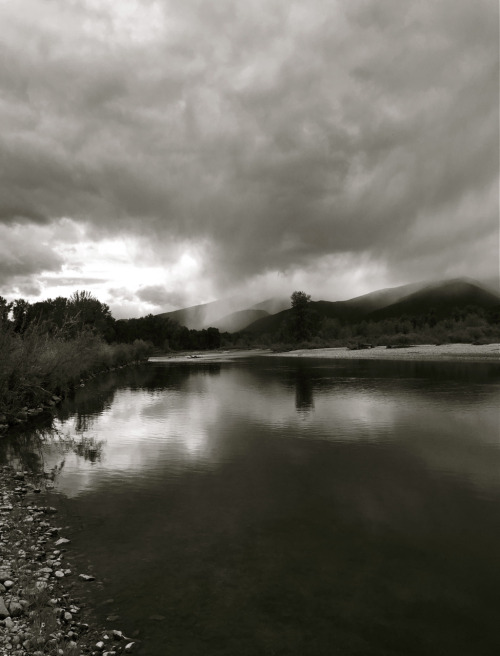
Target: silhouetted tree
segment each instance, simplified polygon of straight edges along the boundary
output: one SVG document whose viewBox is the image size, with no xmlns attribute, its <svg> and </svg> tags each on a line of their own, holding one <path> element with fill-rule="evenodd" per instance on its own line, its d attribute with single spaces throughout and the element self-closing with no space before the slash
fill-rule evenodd
<svg viewBox="0 0 500 656">
<path fill-rule="evenodd" d="M 291 337 L 296 341 L 304 341 L 310 339 L 312 332 L 312 314 L 309 307 L 311 296 L 301 291 L 294 291 L 291 296 L 291 307 L 292 311 L 291 316 L 291 323 L 290 327 L 291 331 Z"/>
<path fill-rule="evenodd" d="M 79 328 L 84 327 L 89 327 L 94 329 L 109 340 L 114 334 L 114 320 L 111 315 L 110 309 L 108 305 L 99 301 L 89 291 L 76 291 L 70 298 L 68 302 L 68 313 Z"/>
<path fill-rule="evenodd" d="M 9 320 L 9 314 L 12 307 L 12 303 L 7 302 L 7 300 L 0 295 L 0 324 L 6 325 Z"/>
<path fill-rule="evenodd" d="M 29 302 L 23 299 L 16 299 L 13 304 L 12 308 L 13 320 L 13 327 L 15 332 L 21 333 L 25 331 L 27 327 L 28 321 L 28 310 L 30 305 Z"/>
</svg>

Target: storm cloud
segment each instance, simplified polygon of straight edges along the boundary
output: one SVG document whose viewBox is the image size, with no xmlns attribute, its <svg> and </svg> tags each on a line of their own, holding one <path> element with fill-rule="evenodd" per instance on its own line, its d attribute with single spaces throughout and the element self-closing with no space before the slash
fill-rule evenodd
<svg viewBox="0 0 500 656">
<path fill-rule="evenodd" d="M 272 290 L 272 282 L 318 286 L 307 291 L 334 300 L 385 285 L 464 275 L 484 279 L 498 274 L 498 234 L 499 66 L 498 3 L 494 0 L 421 0 L 370 0 L 293 2 L 289 0 L 201 1 L 26 0 L 22 3 L 0 2 L 0 182 L 0 227 L 10 255 L 0 267 L 0 292 L 7 296 L 20 276 L 39 278 L 46 295 L 51 291 L 43 272 L 67 278 L 103 277 L 103 266 L 87 271 L 84 257 L 56 245 L 61 220 L 80 227 L 74 243 L 105 244 L 127 239 L 130 271 L 151 266 L 150 276 L 129 277 L 126 309 L 160 308 L 206 301 L 241 290 Z M 15 239 L 34 230 L 53 231 L 47 243 Z M 112 303 L 117 283 L 111 280 L 98 289 Z"/>
</svg>

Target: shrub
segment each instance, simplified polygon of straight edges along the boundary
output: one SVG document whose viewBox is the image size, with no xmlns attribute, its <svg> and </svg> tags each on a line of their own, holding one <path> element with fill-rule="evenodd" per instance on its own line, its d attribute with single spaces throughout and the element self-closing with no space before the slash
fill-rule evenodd
<svg viewBox="0 0 500 656">
<path fill-rule="evenodd" d="M 106 344 L 100 336 L 90 329 L 85 327 L 71 337 L 62 329 L 54 334 L 47 334 L 38 324 L 31 324 L 24 333 L 15 332 L 12 326 L 3 321 L 0 326 L 0 414 L 15 415 L 24 407 L 35 407 L 48 400 L 54 394 L 61 394 L 78 384 L 82 377 L 145 358 L 150 353 L 150 345 L 140 339 L 131 344 Z"/>
</svg>

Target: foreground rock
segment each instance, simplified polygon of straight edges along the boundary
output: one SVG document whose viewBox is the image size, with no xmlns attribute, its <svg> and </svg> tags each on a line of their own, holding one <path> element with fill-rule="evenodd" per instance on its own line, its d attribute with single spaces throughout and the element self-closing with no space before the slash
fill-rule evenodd
<svg viewBox="0 0 500 656">
<path fill-rule="evenodd" d="M 80 656 L 86 654 L 104 654 L 137 653 L 137 643 L 129 639 L 118 629 L 106 632 L 91 626 L 86 622 L 84 605 L 70 594 L 67 582 L 78 579 L 92 586 L 93 576 L 75 574 L 67 559 L 65 547 L 70 541 L 58 535 L 59 529 L 51 524 L 49 520 L 57 511 L 53 508 L 35 504 L 34 491 L 38 489 L 29 479 L 29 472 L 17 472 L 5 465 L 0 471 L 0 654 L 14 656 Z"/>
</svg>

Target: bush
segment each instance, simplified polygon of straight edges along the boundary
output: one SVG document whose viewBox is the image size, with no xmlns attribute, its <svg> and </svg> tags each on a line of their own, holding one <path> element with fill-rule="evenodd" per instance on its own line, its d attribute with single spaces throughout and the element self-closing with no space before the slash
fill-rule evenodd
<svg viewBox="0 0 500 656">
<path fill-rule="evenodd" d="M 141 340 L 135 340 L 133 344 L 107 344 L 92 329 L 84 328 L 70 338 L 63 330 L 51 335 L 47 333 L 38 325 L 32 323 L 24 333 L 15 332 L 12 326 L 5 322 L 0 322 L 0 331 L 0 415 L 14 416 L 25 407 L 32 408 L 48 401 L 53 394 L 61 394 L 78 384 L 82 378 L 113 367 L 144 359 L 150 353 L 150 345 Z"/>
</svg>

